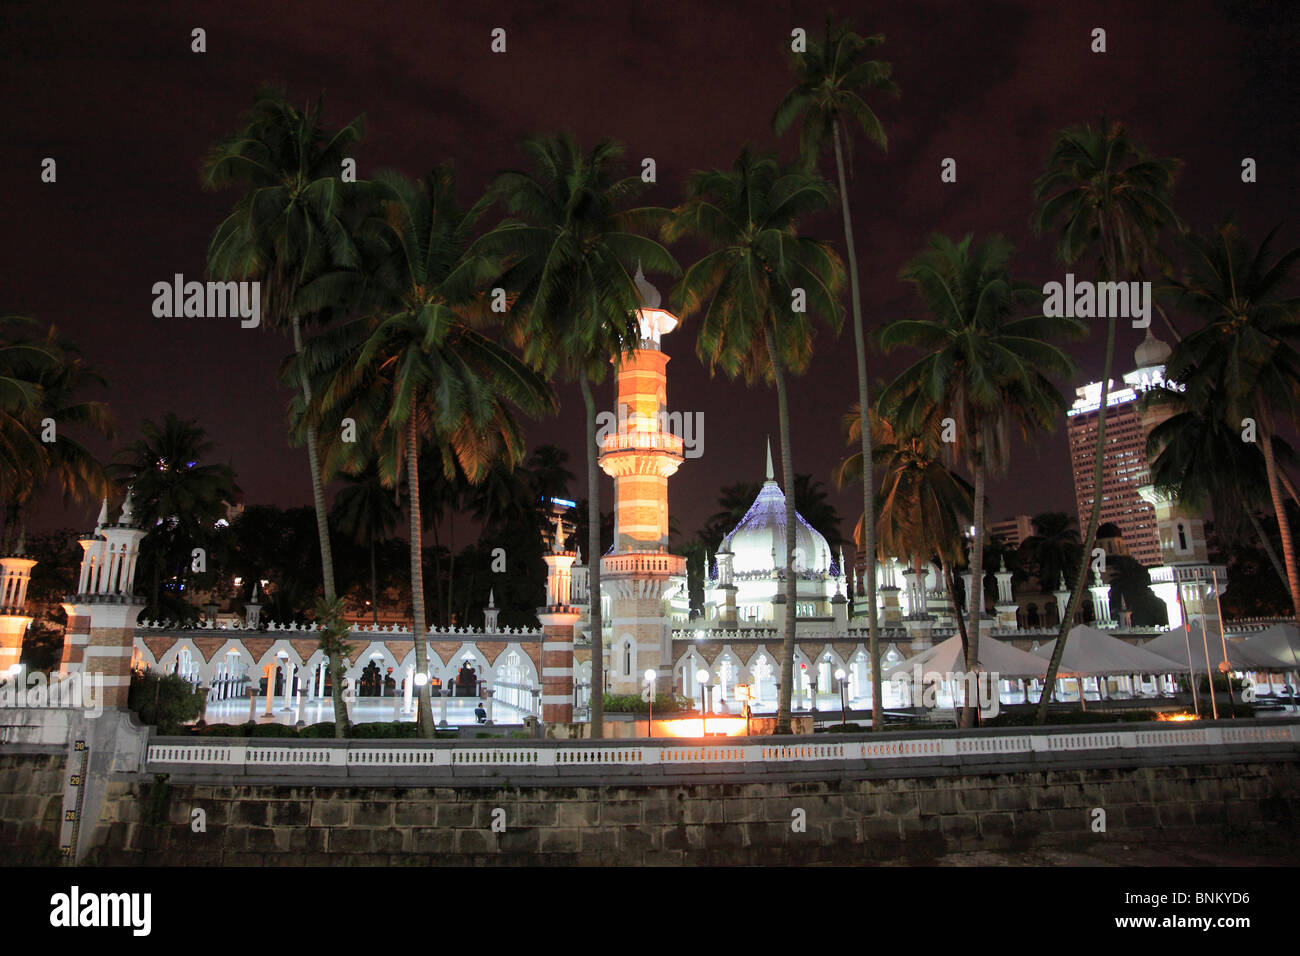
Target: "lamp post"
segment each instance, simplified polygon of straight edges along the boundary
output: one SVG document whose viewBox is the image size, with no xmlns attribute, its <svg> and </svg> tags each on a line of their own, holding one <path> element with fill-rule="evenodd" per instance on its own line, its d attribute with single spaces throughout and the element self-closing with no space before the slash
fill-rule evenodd
<svg viewBox="0 0 1300 956">
<path fill-rule="evenodd" d="M 707 707 L 706 702 L 706 692 L 709 673 L 706 669 L 701 668 L 697 670 L 696 677 L 700 685 L 701 693 L 701 707 L 702 737 L 707 737 L 706 720 Z"/>
<path fill-rule="evenodd" d="M 838 668 L 835 672 L 835 677 L 839 684 L 841 703 L 841 719 L 842 726 L 846 726 L 845 680 L 846 674 L 843 668 Z"/>
<path fill-rule="evenodd" d="M 644 677 L 647 684 L 647 701 L 649 702 L 648 733 L 648 737 L 653 738 L 653 701 L 655 694 L 656 686 L 656 670 L 648 668 L 644 673 Z"/>
</svg>

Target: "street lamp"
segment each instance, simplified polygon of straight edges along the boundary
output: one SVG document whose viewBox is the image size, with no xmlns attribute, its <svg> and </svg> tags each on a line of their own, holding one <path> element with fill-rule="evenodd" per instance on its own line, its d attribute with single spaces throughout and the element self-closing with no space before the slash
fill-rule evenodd
<svg viewBox="0 0 1300 956">
<path fill-rule="evenodd" d="M 709 673 L 707 669 L 699 668 L 696 674 L 697 681 L 700 685 L 701 693 L 701 707 L 702 737 L 707 737 L 706 722 L 706 715 L 707 709 L 706 700 L 707 682 L 709 678 Z"/>
<path fill-rule="evenodd" d="M 843 668 L 838 668 L 835 672 L 835 677 L 839 683 L 841 703 L 842 726 L 846 726 L 845 678 L 846 674 Z"/>
<path fill-rule="evenodd" d="M 648 667 L 644 673 L 644 678 L 647 683 L 647 699 L 649 703 L 649 713 L 647 729 L 649 738 L 653 738 L 653 700 L 655 695 L 656 671 Z"/>
</svg>

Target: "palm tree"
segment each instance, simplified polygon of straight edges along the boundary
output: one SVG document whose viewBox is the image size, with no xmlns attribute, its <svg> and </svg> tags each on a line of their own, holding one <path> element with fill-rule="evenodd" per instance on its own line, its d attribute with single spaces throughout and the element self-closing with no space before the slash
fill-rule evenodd
<svg viewBox="0 0 1300 956">
<path fill-rule="evenodd" d="M 1048 376 L 1068 376 L 1076 369 L 1073 361 L 1050 340 L 1082 333 L 1082 324 L 1073 319 L 1042 317 L 1012 318 L 1013 311 L 1040 301 L 1041 291 L 1008 275 L 1011 245 L 998 235 L 976 246 L 969 234 L 959 244 L 936 234 L 927 248 L 901 270 L 899 277 L 915 286 L 930 314 L 927 320 L 897 320 L 880 330 L 880 343 L 887 352 L 902 345 L 925 350 L 927 355 L 899 375 L 882 394 L 880 404 L 910 428 L 938 413 L 939 420 L 951 419 L 957 447 L 974 475 L 974 546 L 972 550 L 971 617 L 974 623 L 966 663 L 969 672 L 977 669 L 980 621 L 983 616 L 983 546 L 985 535 L 985 484 L 988 473 L 1004 471 L 1008 464 L 1011 425 L 1018 424 L 1025 437 L 1038 430 L 1052 430 L 1067 404 Z M 974 721 L 974 707 L 968 704 L 962 721 L 967 727 Z"/>
<path fill-rule="evenodd" d="M 0 471 L 6 533 L 0 540 L 9 539 L 5 550 L 15 548 L 22 535 L 24 509 L 29 506 L 51 471 L 56 475 L 66 505 L 75 501 L 92 500 L 108 495 L 111 484 L 100 461 L 76 436 L 76 426 L 86 427 L 108 439 L 114 436 L 113 420 L 106 403 L 81 399 L 78 395 L 88 386 L 105 384 L 103 377 L 80 358 L 79 350 L 51 327 L 42 338 L 9 343 L 4 348 L 6 355 L 25 356 L 34 398 L 24 409 L 16 404 L 14 417 L 0 422 L 0 437 L 9 431 L 6 421 L 23 430 L 13 443 L 0 438 L 0 444 L 14 455 L 9 468 L 27 468 L 28 481 L 4 480 L 4 471 Z M 55 441 L 40 440 L 46 420 L 56 423 Z"/>
<path fill-rule="evenodd" d="M 0 316 L 0 500 L 6 503 L 5 511 L 10 512 L 10 503 L 27 500 L 44 481 L 48 466 L 48 459 L 40 435 L 38 411 L 44 399 L 41 379 L 58 365 L 58 355 L 47 339 L 39 334 L 34 320 L 21 316 Z M 7 522 L 0 546 L 7 539 L 18 540 L 17 515 L 11 523 Z"/>
<path fill-rule="evenodd" d="M 385 307 L 380 317 L 362 316 L 314 340 L 304 357 L 305 368 L 321 370 L 330 379 L 312 415 L 354 416 L 368 424 L 384 482 L 396 487 L 405 470 L 410 522 L 410 558 L 416 673 L 428 674 L 427 623 L 424 595 L 420 459 L 423 446 L 449 481 L 461 470 L 471 484 L 482 480 L 498 462 L 517 464 L 524 456 L 524 439 L 510 409 L 511 405 L 533 415 L 554 410 L 554 397 L 543 379 L 478 328 L 485 282 L 498 270 L 496 264 L 470 251 L 474 227 L 488 203 L 483 198 L 466 211 L 459 205 L 454 171 L 444 164 L 417 185 L 394 173 L 382 172 L 376 178 L 382 201 L 382 224 L 388 231 L 389 260 L 366 279 L 374 285 L 368 294 Z M 429 683 L 419 687 L 420 733 L 431 738 L 434 732 Z"/>
<path fill-rule="evenodd" d="M 303 353 L 303 320 L 323 317 L 329 310 L 321 307 L 309 314 L 298 300 L 300 290 L 315 278 L 334 269 L 358 267 L 359 256 L 350 234 L 360 190 L 341 181 L 342 163 L 363 135 L 364 121 L 361 116 L 335 132 L 322 126 L 322 102 L 301 111 L 290 104 L 282 91 L 267 88 L 259 93 L 241 128 L 215 145 L 204 162 L 200 181 L 206 190 L 238 186 L 247 190 L 213 235 L 207 254 L 208 272 L 219 279 L 260 280 L 266 325 L 291 334 L 295 355 Z M 336 598 L 333 565 L 315 423 L 307 422 L 306 439 L 323 572 L 323 590 L 327 606 Z M 304 405 L 312 404 L 311 380 L 304 370 L 295 384 L 301 389 Z M 336 715 L 342 707 L 340 681 L 336 681 Z M 343 722 L 337 722 L 336 733 L 343 734 Z"/>
<path fill-rule="evenodd" d="M 783 169 L 774 159 L 745 148 L 730 171 L 695 172 L 690 181 L 687 200 L 679 207 L 667 235 L 673 240 L 690 235 L 706 242 L 711 250 L 687 270 L 671 299 L 682 316 L 703 312 L 696 350 L 713 372 L 720 368 L 731 378 L 743 376 L 749 385 L 761 380 L 774 382 L 777 391 L 785 504 L 785 580 L 792 589 L 795 531 L 795 486 L 786 377 L 804 371 L 811 356 L 812 318 L 818 316 L 838 332 L 842 318 L 838 297 L 844 282 L 843 263 L 828 243 L 798 234 L 797 224 L 804 216 L 826 209 L 834 199 L 828 183 L 807 169 Z M 793 592 L 787 599 L 781 680 L 776 733 L 789 733 L 796 606 Z"/>
<path fill-rule="evenodd" d="M 630 272 L 636 262 L 651 272 L 680 274 L 674 257 L 646 234 L 658 231 L 667 220 L 667 210 L 626 206 L 644 186 L 639 177 L 615 178 L 623 147 L 604 139 L 586 154 L 570 134 L 527 141 L 523 146 L 534 167 L 532 171 L 505 171 L 497 177 L 493 189 L 511 215 L 479 241 L 478 248 L 511 264 L 500 281 L 515 297 L 508 318 L 527 360 L 549 377 L 559 375 L 580 385 L 586 412 L 588 554 L 593 687 L 590 725 L 593 739 L 603 736 L 603 626 L 600 597 L 600 502 L 593 384 L 602 382 L 612 363 L 617 368 L 621 355 L 638 347 L 640 336 L 635 312 L 644 304 Z"/>
<path fill-rule="evenodd" d="M 1044 593 L 1058 582 L 1062 583 L 1075 573 L 1082 551 L 1075 519 L 1063 512 L 1046 512 L 1033 516 L 1032 521 L 1034 533 L 1021 543 L 1022 558 L 1032 567 Z"/>
<path fill-rule="evenodd" d="M 1032 223 L 1037 232 L 1059 228 L 1058 254 L 1069 265 L 1091 251 L 1099 279 L 1118 281 L 1141 275 L 1146 262 L 1161 259 L 1157 243 L 1162 229 L 1179 224 L 1169 202 L 1179 161 L 1151 158 L 1127 133 L 1121 123 L 1103 120 L 1101 125 L 1066 129 L 1057 133 L 1045 173 L 1035 182 L 1034 197 L 1039 204 Z M 1105 454 L 1105 430 L 1114 351 L 1115 315 L 1107 319 L 1107 334 L 1096 438 L 1093 507 L 1084 536 L 1083 555 L 1091 554 L 1100 517 Z M 1037 722 L 1045 721 L 1070 626 L 1087 582 L 1088 562 L 1081 562 L 1067 611 L 1063 617 L 1037 711 Z"/>
<path fill-rule="evenodd" d="M 1230 423 L 1227 394 L 1222 383 L 1212 382 L 1195 392 L 1196 408 L 1191 405 L 1187 392 L 1170 387 L 1148 389 L 1143 398 L 1148 407 L 1165 407 L 1173 413 L 1153 428 L 1148 436 L 1147 449 L 1153 486 L 1188 509 L 1214 515 L 1215 534 L 1226 543 L 1249 544 L 1248 529 L 1257 538 L 1281 581 L 1287 576 L 1257 513 L 1272 506 L 1265 461 L 1258 443 L 1243 441 L 1240 423 Z M 1271 437 L 1275 459 L 1294 461 L 1294 451 L 1276 434 Z"/>
<path fill-rule="evenodd" d="M 345 485 L 335 497 L 330 517 L 337 530 L 349 536 L 359 545 L 366 547 L 369 552 L 372 618 L 375 625 L 379 624 L 378 611 L 379 599 L 376 557 L 376 542 L 391 537 L 402 517 L 400 508 L 391 490 L 384 485 L 377 460 L 372 458 L 360 473 L 345 476 Z"/>
<path fill-rule="evenodd" d="M 882 415 L 879 403 L 870 411 L 869 420 L 874 434 L 872 448 L 883 484 L 874 504 L 879 532 L 875 552 L 867 561 L 884 561 L 901 556 L 920 573 L 932 558 L 937 558 L 956 614 L 964 650 L 969 641 L 957 596 L 953 568 L 963 563 L 961 530 L 968 525 L 972 511 L 972 487 L 949 467 L 951 456 L 941 438 L 941 419 L 934 405 L 929 416 L 917 422 L 900 422 L 897 426 Z M 862 452 L 856 451 L 845 458 L 835 471 L 834 479 L 840 488 L 859 479 L 862 471 Z M 856 433 L 863 419 L 856 405 L 842 419 L 850 445 L 860 443 Z M 853 535 L 860 545 L 865 522 L 860 517 Z"/>
<path fill-rule="evenodd" d="M 141 526 L 149 530 L 144 545 L 149 548 L 153 572 L 151 614 L 158 619 L 162 612 L 160 588 L 164 563 L 170 565 L 183 579 L 189 572 L 191 548 L 208 545 L 217 521 L 226 516 L 226 506 L 239 491 L 231 467 L 220 464 L 201 464 L 202 459 L 216 447 L 195 420 L 182 420 L 169 411 L 161 426 L 147 419 L 141 427 L 141 437 L 119 453 L 118 460 L 109 466 L 108 472 L 120 482 L 130 486 L 135 512 Z"/>
<path fill-rule="evenodd" d="M 848 24 L 835 25 L 828 14 L 823 41 L 809 40 L 806 52 L 793 55 L 797 82 L 776 110 L 772 124 L 778 136 L 802 113 L 801 156 L 811 169 L 829 139 L 833 144 L 848 266 L 858 379 L 859 437 L 862 447 L 863 525 L 862 546 L 868 557 L 866 564 L 869 642 L 873 679 L 873 730 L 884 729 L 878 625 L 876 614 L 876 566 L 870 555 L 874 554 L 874 483 L 870 428 L 865 425 L 869 410 L 865 342 L 855 244 L 849 205 L 843 147 L 852 145 L 849 134 L 854 125 L 883 150 L 887 148 L 887 137 L 879 121 L 863 96 L 869 91 L 900 92 L 891 79 L 891 63 L 866 59 L 866 51 L 885 42 L 881 33 L 864 38 L 851 31 Z"/>
<path fill-rule="evenodd" d="M 1202 318 L 1207 324 L 1178 343 L 1167 364 L 1167 376 L 1186 387 L 1186 405 L 1195 410 L 1214 408 L 1216 392 L 1224 408 L 1226 426 L 1242 437 L 1247 418 L 1255 421 L 1268 491 L 1279 526 L 1284 562 L 1294 610 L 1300 622 L 1300 577 L 1285 502 L 1282 496 L 1275 444 L 1278 414 L 1295 423 L 1300 412 L 1300 298 L 1285 294 L 1300 256 L 1300 248 L 1291 249 L 1274 260 L 1271 246 L 1279 228 L 1275 227 L 1257 248 L 1229 221 L 1206 236 L 1187 235 L 1184 239 L 1186 274 L 1179 284 L 1178 306 Z"/>
</svg>

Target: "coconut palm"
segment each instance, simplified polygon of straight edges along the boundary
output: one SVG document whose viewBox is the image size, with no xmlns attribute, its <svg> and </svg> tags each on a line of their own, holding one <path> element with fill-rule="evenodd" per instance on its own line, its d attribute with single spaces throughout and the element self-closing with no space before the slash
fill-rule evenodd
<svg viewBox="0 0 1300 956">
<path fill-rule="evenodd" d="M 392 491 L 384 485 L 377 460 L 372 457 L 361 472 L 344 476 L 345 483 L 335 497 L 331 510 L 331 520 L 338 531 L 350 537 L 359 545 L 367 548 L 369 554 L 372 618 L 375 625 L 379 625 L 378 610 L 379 600 L 376 543 L 391 537 L 402 517 L 400 508 Z"/>
<path fill-rule="evenodd" d="M 1179 225 L 1169 201 L 1179 161 L 1153 158 L 1128 135 L 1122 124 L 1103 120 L 1101 125 L 1072 128 L 1058 132 L 1043 175 L 1034 184 L 1034 197 L 1039 204 L 1032 223 L 1036 231 L 1059 230 L 1058 254 L 1067 265 L 1091 255 L 1100 280 L 1119 281 L 1141 276 L 1147 262 L 1162 260 L 1158 244 L 1161 230 Z M 1038 722 L 1044 722 L 1072 620 L 1087 583 L 1088 564 L 1081 561 L 1067 611 L 1063 617 L 1037 711 Z M 1102 489 L 1110 378 L 1113 364 L 1116 316 L 1107 318 L 1107 333 L 1096 438 L 1094 489 Z M 1103 495 L 1096 493 L 1084 537 L 1083 554 L 1090 554 L 1095 542 Z"/>
<path fill-rule="evenodd" d="M 929 313 L 928 319 L 900 319 L 883 328 L 878 337 L 886 352 L 902 346 L 924 350 L 925 356 L 898 376 L 881 395 L 880 404 L 908 428 L 937 414 L 951 429 L 954 444 L 973 474 L 975 546 L 972 550 L 971 640 L 965 666 L 973 672 L 978 662 L 979 623 L 983 616 L 983 546 L 986 533 L 985 488 L 987 474 L 1003 472 L 1009 464 L 1011 426 L 1017 425 L 1026 437 L 1040 430 L 1052 430 L 1067 404 L 1049 376 L 1065 377 L 1075 372 L 1074 362 L 1051 341 L 1082 334 L 1083 326 L 1077 320 L 1036 315 L 1016 319 L 1012 314 L 1041 300 L 1039 289 L 1009 277 L 1010 243 L 996 235 L 975 246 L 969 234 L 959 244 L 936 234 L 925 249 L 901 270 L 899 277 L 915 286 Z M 974 707 L 968 704 L 962 722 L 968 726 L 974 721 Z"/>
<path fill-rule="evenodd" d="M 363 135 L 364 121 L 361 116 L 336 131 L 324 128 L 321 101 L 301 111 L 289 103 L 282 91 L 268 88 L 260 92 L 239 129 L 212 147 L 201 170 L 203 188 L 215 190 L 233 186 L 246 190 L 214 233 L 207 254 L 208 273 L 221 280 L 260 280 L 263 324 L 291 335 L 295 355 L 303 353 L 303 323 L 326 316 L 328 308 L 304 309 L 298 293 L 315 278 L 338 268 L 357 268 L 361 262 L 350 232 L 361 190 L 341 181 L 342 164 Z M 323 572 L 323 590 L 327 606 L 335 600 L 335 584 L 321 466 L 314 422 L 307 422 L 306 439 Z M 310 377 L 304 372 L 294 384 L 301 389 L 305 405 L 312 402 Z M 341 706 L 341 682 L 336 680 L 336 714 Z"/>
<path fill-rule="evenodd" d="M 1196 407 L 1191 406 L 1187 392 L 1170 387 L 1149 389 L 1143 398 L 1148 407 L 1168 408 L 1172 413 L 1152 429 L 1146 442 L 1153 487 L 1195 512 L 1214 514 L 1215 533 L 1223 542 L 1249 545 L 1258 539 L 1281 581 L 1287 576 L 1257 513 L 1272 506 L 1266 464 L 1258 442 L 1243 441 L 1241 424 L 1229 422 L 1227 394 L 1221 383 L 1212 382 L 1195 393 Z M 1295 460 L 1294 451 L 1280 436 L 1272 435 L 1274 459 L 1289 463 Z"/>
<path fill-rule="evenodd" d="M 382 479 L 393 488 L 405 474 L 410 522 L 410 558 L 416 673 L 428 674 L 427 623 L 424 594 L 420 468 L 422 448 L 431 451 L 431 461 L 449 481 L 461 470 L 471 484 L 482 480 L 497 463 L 517 464 L 524 456 L 524 439 L 510 408 L 537 415 L 554 409 L 554 396 L 542 378 L 478 328 L 485 283 L 499 270 L 496 264 L 470 251 L 475 225 L 488 204 L 482 199 L 467 210 L 459 205 L 454 171 L 444 164 L 416 185 L 395 173 L 381 173 L 375 178 L 382 204 L 380 223 L 387 231 L 388 261 L 361 279 L 372 286 L 365 296 L 385 306 L 379 316 L 363 315 L 315 339 L 302 358 L 305 367 L 329 381 L 307 417 L 323 421 L 349 417 L 366 424 L 365 432 L 376 450 Z M 430 738 L 434 732 L 429 683 L 418 692 L 421 733 Z"/>
<path fill-rule="evenodd" d="M 588 554 L 593 687 L 590 724 L 593 739 L 603 736 L 603 626 L 600 597 L 600 501 L 596 438 L 596 412 L 592 389 L 641 340 L 635 312 L 645 303 L 631 273 L 638 263 L 650 271 L 679 275 L 679 265 L 661 244 L 647 237 L 661 229 L 668 216 L 666 209 L 628 208 L 628 202 L 645 186 L 639 177 L 616 178 L 623 147 L 605 139 L 585 154 L 573 136 L 565 135 L 530 140 L 523 145 L 532 163 L 532 171 L 505 171 L 497 177 L 493 189 L 511 216 L 482 238 L 475 247 L 510 264 L 500 286 L 515 297 L 507 318 L 528 361 L 549 377 L 558 376 L 579 384 L 586 412 Z"/>
<path fill-rule="evenodd" d="M 1032 523 L 1034 533 L 1022 542 L 1020 548 L 1023 561 L 1031 566 L 1040 586 L 1045 593 L 1060 582 L 1062 583 L 1075 573 L 1082 551 L 1075 519 L 1063 512 L 1046 512 L 1033 516 Z"/>
<path fill-rule="evenodd" d="M 226 506 L 239 492 L 229 465 L 201 463 L 216 447 L 195 420 L 182 420 L 169 411 L 160 425 L 146 419 L 141 428 L 141 437 L 122 450 L 106 471 L 120 482 L 129 486 L 137 522 L 149 532 L 142 544 L 142 557 L 147 556 L 154 569 L 150 612 L 156 619 L 162 616 L 161 585 L 164 564 L 183 579 L 188 574 L 192 547 L 208 547 L 216 522 L 226 516 Z"/>
<path fill-rule="evenodd" d="M 937 559 L 955 612 L 964 650 L 969 640 L 958 601 L 953 569 L 963 563 L 961 530 L 969 525 L 972 512 L 971 486 L 950 468 L 951 456 L 941 438 L 941 419 L 936 405 L 924 420 L 896 424 L 881 414 L 883 408 L 877 403 L 869 417 L 874 434 L 872 450 L 883 483 L 875 501 L 878 535 L 875 554 L 868 560 L 885 561 L 901 556 L 920 573 L 933 559 Z M 840 488 L 861 478 L 862 458 L 860 450 L 847 456 L 835 471 L 835 481 Z M 856 433 L 861 426 L 861 414 L 855 405 L 842 419 L 850 445 L 860 443 Z M 853 534 L 861 547 L 864 522 L 860 517 Z"/>
<path fill-rule="evenodd" d="M 1300 417 L 1300 298 L 1287 295 L 1300 254 L 1298 247 L 1274 258 L 1272 243 L 1278 231 L 1275 227 L 1257 247 L 1231 222 L 1227 222 L 1207 236 L 1187 235 L 1183 241 L 1187 274 L 1177 286 L 1179 307 L 1204 319 L 1205 325 L 1178 343 L 1166 366 L 1168 377 L 1184 386 L 1188 408 L 1205 411 L 1221 404 L 1227 429 L 1235 429 L 1239 438 L 1256 438 L 1263 461 L 1267 486 L 1279 527 L 1285 567 L 1295 613 L 1300 621 L 1300 574 L 1281 488 L 1275 443 L 1279 417 L 1294 424 Z M 1248 435 L 1252 422 L 1257 434 Z"/>
<path fill-rule="evenodd" d="M 10 503 L 27 500 L 44 481 L 48 466 L 47 454 L 40 439 L 39 410 L 44 399 L 41 379 L 59 365 L 59 356 L 31 318 L 21 316 L 0 316 L 0 500 L 6 504 L 6 514 L 10 511 Z M 20 536 L 16 514 L 13 521 L 7 523 L 1 545 Z"/>
<path fill-rule="evenodd" d="M 869 92 L 899 93 L 890 77 L 891 63 L 867 59 L 867 51 L 885 42 L 881 33 L 863 39 L 845 24 L 835 24 L 828 15 L 823 40 L 809 39 L 806 52 L 793 54 L 793 67 L 798 79 L 776 110 L 772 125 L 779 135 L 802 113 L 801 155 L 805 163 L 812 167 L 829 141 L 833 145 L 845 239 L 857 365 L 859 422 L 858 434 L 862 447 L 863 545 L 865 554 L 874 554 L 874 484 L 871 428 L 864 426 L 869 409 L 864 327 L 854 237 L 848 197 L 844 152 L 853 145 L 850 134 L 855 127 L 883 150 L 887 148 L 886 133 L 864 97 Z M 869 642 L 873 679 L 873 730 L 883 729 L 880 654 L 876 613 L 876 563 L 868 557 L 866 564 Z"/>
<path fill-rule="evenodd" d="M 82 399 L 81 394 L 89 386 L 105 384 L 103 377 L 83 361 L 77 348 L 51 328 L 41 337 L 7 343 L 3 352 L 14 357 L 25 356 L 25 373 L 34 389 L 32 402 L 15 404 L 13 413 L 0 421 L 0 436 L 8 432 L 16 439 L 11 442 L 0 437 L 0 444 L 14 455 L 0 472 L 0 486 L 5 512 L 5 535 L 0 540 L 0 550 L 15 549 L 23 528 L 23 516 L 52 471 L 59 485 L 65 504 L 106 497 L 111 484 L 99 459 L 77 438 L 77 428 L 87 428 L 108 439 L 114 436 L 113 420 L 106 403 Z M 45 441 L 46 423 L 54 423 L 54 440 Z M 25 472 L 29 480 L 17 481 L 17 469 Z M 5 472 L 13 470 L 14 478 L 5 481 Z M 12 426 L 21 429 L 21 436 L 12 434 Z"/>
<path fill-rule="evenodd" d="M 714 373 L 720 368 L 731 378 L 743 376 L 747 383 L 773 381 L 777 391 L 785 505 L 785 581 L 792 586 L 795 543 L 795 484 L 786 377 L 804 372 L 811 357 L 813 318 L 818 316 L 838 332 L 843 317 L 838 296 L 845 281 L 843 262 L 828 243 L 798 234 L 798 222 L 806 216 L 828 208 L 834 199 L 830 187 L 819 175 L 802 168 L 784 169 L 775 159 L 745 148 L 730 171 L 697 171 L 690 179 L 687 200 L 679 207 L 667 235 L 671 240 L 689 236 L 703 240 L 711 250 L 687 270 L 671 299 L 681 316 L 703 313 L 696 351 Z M 787 602 L 776 733 L 789 733 L 796 604 L 792 593 Z"/>
</svg>

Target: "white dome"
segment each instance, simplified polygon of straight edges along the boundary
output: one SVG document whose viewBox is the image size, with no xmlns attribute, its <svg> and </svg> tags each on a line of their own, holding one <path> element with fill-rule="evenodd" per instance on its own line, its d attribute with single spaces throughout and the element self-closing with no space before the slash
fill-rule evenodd
<svg viewBox="0 0 1300 956">
<path fill-rule="evenodd" d="M 732 571 L 738 574 L 758 572 L 770 574 L 776 569 L 785 567 L 785 495 L 772 477 L 770 449 L 768 455 L 768 476 L 756 499 L 738 525 L 724 538 L 720 551 L 732 552 Z M 795 544 L 795 569 L 827 573 L 833 560 L 827 540 L 796 513 Z"/>
</svg>

